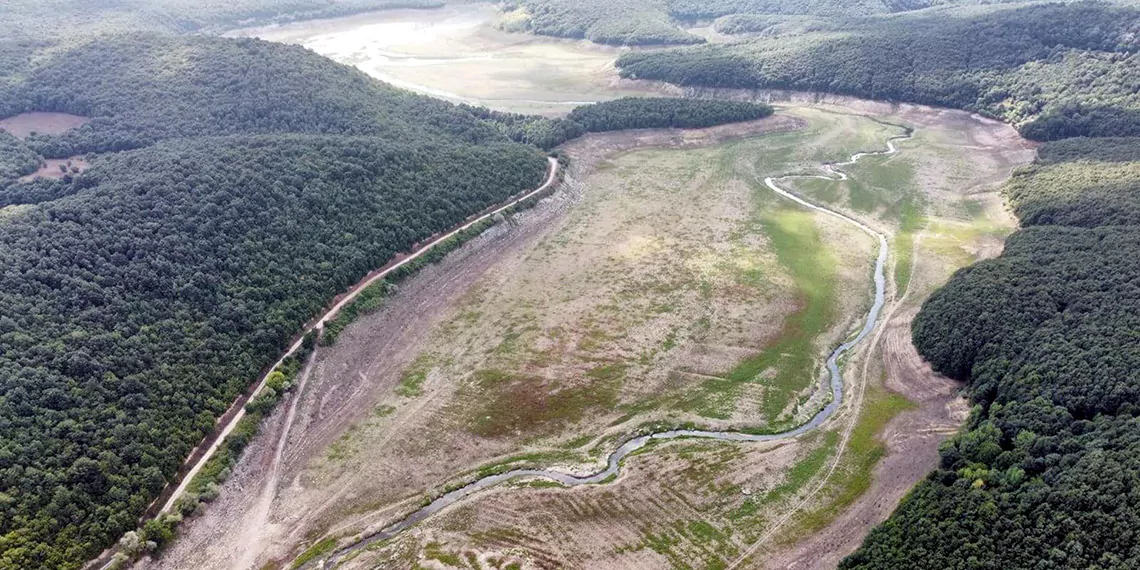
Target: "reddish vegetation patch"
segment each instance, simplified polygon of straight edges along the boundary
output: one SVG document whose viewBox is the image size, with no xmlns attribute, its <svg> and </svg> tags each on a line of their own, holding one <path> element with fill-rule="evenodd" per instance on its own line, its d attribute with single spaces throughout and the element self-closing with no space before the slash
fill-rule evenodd
<svg viewBox="0 0 1140 570">
<path fill-rule="evenodd" d="M 23 139 L 33 133 L 57 135 L 90 122 L 90 118 L 63 113 L 43 112 L 28 112 L 0 120 L 0 128 L 18 138 Z"/>
<path fill-rule="evenodd" d="M 65 159 L 47 159 L 36 172 L 32 173 L 20 178 L 20 182 L 25 182 L 40 178 L 60 179 L 66 176 L 79 174 L 89 167 L 89 163 L 82 158 L 76 157 Z"/>
<path fill-rule="evenodd" d="M 586 374 L 590 381 L 584 385 L 560 388 L 558 382 L 536 377 L 513 377 L 497 370 L 483 370 L 476 373 L 477 384 L 482 394 L 470 400 L 484 402 L 474 410 L 471 425 L 472 432 L 483 437 L 499 437 L 526 431 L 555 431 L 567 424 L 580 421 L 587 409 L 597 407 L 611 407 L 616 405 L 618 389 L 624 373 L 624 365 L 614 364 L 596 368 Z"/>
</svg>

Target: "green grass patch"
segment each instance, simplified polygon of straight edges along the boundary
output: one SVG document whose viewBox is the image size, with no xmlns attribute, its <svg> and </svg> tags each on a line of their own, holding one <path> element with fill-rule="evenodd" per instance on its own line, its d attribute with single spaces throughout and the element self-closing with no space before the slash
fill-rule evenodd
<svg viewBox="0 0 1140 570">
<path fill-rule="evenodd" d="M 791 398 L 814 381 L 817 356 L 814 344 L 815 339 L 830 327 L 835 316 L 837 278 L 835 268 L 837 261 L 821 238 L 812 213 L 790 207 L 777 209 L 762 216 L 756 221 L 767 235 L 780 263 L 792 277 L 796 290 L 796 309 L 785 321 L 778 337 L 756 355 L 741 362 L 721 379 L 704 381 L 700 392 L 683 404 L 683 409 L 708 417 L 726 418 L 730 415 L 744 383 L 761 382 L 767 387 L 761 411 L 769 423 L 774 423 Z M 769 377 L 760 378 L 766 371 Z"/>
<path fill-rule="evenodd" d="M 466 567 L 462 558 L 456 553 L 444 550 L 441 544 L 436 542 L 431 542 L 424 546 L 423 555 L 425 559 L 439 562 L 443 565 L 458 568 L 464 568 Z"/>
<path fill-rule="evenodd" d="M 793 525 L 782 534 L 790 540 L 823 528 L 871 487 L 874 468 L 887 452 L 886 446 L 878 437 L 889 421 L 902 412 L 915 408 L 915 404 L 900 395 L 878 387 L 869 387 L 864 402 L 864 406 L 845 450 L 839 467 L 824 489 L 828 499 L 823 506 L 801 513 Z"/>
<path fill-rule="evenodd" d="M 435 367 L 435 359 L 429 354 L 425 353 L 420 355 L 402 372 L 399 384 L 395 390 L 397 395 L 408 398 L 413 398 L 422 395 L 423 391 L 422 387 L 432 369 Z"/>
<path fill-rule="evenodd" d="M 326 537 L 316 543 L 295 559 L 291 567 L 294 570 L 300 568 L 306 564 L 323 556 L 332 552 L 337 547 L 337 540 L 331 537 Z"/>
<path fill-rule="evenodd" d="M 550 451 L 548 452 L 538 452 L 515 455 L 505 459 L 481 466 L 474 473 L 474 479 L 480 479 L 515 469 L 526 467 L 532 467 L 541 468 L 560 461 L 580 461 L 584 459 L 577 454 L 567 451 Z"/>
</svg>

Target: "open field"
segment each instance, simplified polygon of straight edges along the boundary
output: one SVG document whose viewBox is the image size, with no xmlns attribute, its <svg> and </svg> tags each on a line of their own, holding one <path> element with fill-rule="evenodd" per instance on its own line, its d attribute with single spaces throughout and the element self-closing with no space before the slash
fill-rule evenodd
<svg viewBox="0 0 1140 570">
<path fill-rule="evenodd" d="M 46 112 L 30 112 L 17 115 L 0 120 L 0 130 L 4 130 L 16 137 L 23 139 L 34 133 L 56 135 L 90 122 L 89 118 L 64 113 Z"/>
<path fill-rule="evenodd" d="M 336 19 L 301 22 L 268 28 L 241 30 L 233 34 L 300 44 L 335 60 L 355 66 L 380 80 L 457 102 L 480 104 L 502 110 L 546 114 L 566 113 L 582 102 L 594 102 L 643 91 L 635 87 L 620 87 L 613 63 L 622 50 L 585 41 L 563 40 L 501 31 L 495 27 L 499 11 L 490 4 L 458 4 L 438 10 L 396 10 Z"/>
</svg>

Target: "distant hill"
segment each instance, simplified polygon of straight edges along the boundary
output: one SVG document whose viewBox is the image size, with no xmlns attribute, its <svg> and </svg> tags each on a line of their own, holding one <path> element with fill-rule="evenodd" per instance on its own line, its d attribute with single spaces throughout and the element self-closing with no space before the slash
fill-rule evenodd
<svg viewBox="0 0 1140 570">
<path fill-rule="evenodd" d="M 153 31 L 183 33 L 224 30 L 242 26 L 268 24 L 299 20 L 341 16 L 373 10 L 400 8 L 434 8 L 443 6 L 444 0 L 338 0 L 334 2 L 323 0 L 5 0 L 3 8 L 4 18 L 0 20 L 0 38 L 4 41 L 52 39 L 120 31 Z"/>
<path fill-rule="evenodd" d="M 875 99 L 912 102 L 972 110 L 998 117 L 1017 125 L 1030 139 L 1047 140 L 1077 136 L 1140 136 L 1140 32 L 1140 10 L 1101 3 L 1040 4 L 1016 9 L 988 10 L 981 14 L 953 11 L 923 12 L 882 19 L 865 19 L 821 30 L 721 45 L 628 53 L 618 61 L 622 76 L 658 80 L 685 86 L 784 89 L 837 93 Z"/>
<path fill-rule="evenodd" d="M 512 0 L 503 4 L 511 15 L 508 19 L 510 29 L 525 30 L 542 35 L 588 39 L 597 43 L 623 45 L 700 44 L 706 40 L 681 29 L 682 24 L 743 15 L 818 16 L 833 18 L 855 18 L 917 10 L 942 5 L 975 5 L 1004 3 L 1002 0 L 690 0 Z"/>
</svg>

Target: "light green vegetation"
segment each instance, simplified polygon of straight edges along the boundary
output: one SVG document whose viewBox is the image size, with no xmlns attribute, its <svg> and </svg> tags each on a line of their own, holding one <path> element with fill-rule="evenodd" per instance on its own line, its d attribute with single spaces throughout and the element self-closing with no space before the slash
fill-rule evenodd
<svg viewBox="0 0 1140 570">
<path fill-rule="evenodd" d="M 519 454 L 481 466 L 477 469 L 468 474 L 471 481 L 517 469 L 529 467 L 540 467 L 556 463 L 565 463 L 584 462 L 585 458 L 580 454 L 568 451 L 549 451 Z"/>
<path fill-rule="evenodd" d="M 765 393 L 763 412 L 770 423 L 775 421 L 789 399 L 811 384 L 818 359 L 817 338 L 833 324 L 835 314 L 836 256 L 823 242 L 815 225 L 815 215 L 789 205 L 774 215 L 766 216 L 762 222 L 771 243 L 781 263 L 788 271 L 796 286 L 798 310 L 785 319 L 779 337 L 758 355 L 742 362 L 727 375 L 729 379 L 739 381 L 752 381 L 765 370 L 777 370 L 765 384 L 768 389 Z"/>
<path fill-rule="evenodd" d="M 336 548 L 337 542 L 333 537 L 327 537 L 319 541 L 309 548 L 297 558 L 294 561 L 291 568 L 296 569 L 301 567 L 309 562 L 327 554 L 331 552 Z"/>
<path fill-rule="evenodd" d="M 429 354 L 422 354 L 402 373 L 400 382 L 395 391 L 397 395 L 408 398 L 413 398 L 423 394 L 423 385 L 426 380 L 428 375 L 435 366 L 435 359 Z"/>
<path fill-rule="evenodd" d="M 891 230 L 891 248 L 895 284 L 900 294 L 907 289 L 911 275 L 915 234 L 926 226 L 926 202 L 915 178 L 914 159 L 904 151 L 916 144 L 912 140 L 895 143 L 903 150 L 901 154 L 862 157 L 856 164 L 842 167 L 851 177 L 847 180 L 798 179 L 791 182 L 798 191 L 816 201 L 874 220 L 876 225 Z M 862 151 L 879 151 L 885 148 L 883 139 L 903 133 L 902 128 L 880 122 L 875 130 L 880 139 L 869 143 Z"/>
<path fill-rule="evenodd" d="M 833 456 L 836 450 L 839 438 L 838 433 L 832 431 L 822 435 L 823 444 L 816 447 L 791 466 L 786 473 L 785 480 L 766 492 L 762 496 L 745 499 L 739 508 L 729 514 L 730 519 L 738 520 L 747 518 L 757 514 L 761 508 L 776 505 L 803 490 L 808 482 L 817 476 Z"/>
<path fill-rule="evenodd" d="M 985 240 L 1002 241 L 1010 234 L 1013 228 L 980 216 L 969 221 L 961 221 L 945 219 L 932 220 L 929 224 L 921 248 L 947 261 L 943 268 L 947 278 L 954 271 L 975 262 L 979 257 L 974 245 Z"/>
<path fill-rule="evenodd" d="M 844 458 L 836 474 L 829 482 L 825 492 L 831 494 L 831 499 L 825 507 L 807 512 L 800 520 L 806 531 L 819 529 L 831 520 L 870 487 L 873 468 L 886 453 L 886 446 L 878 437 L 891 419 L 907 410 L 912 409 L 916 406 L 904 397 L 876 386 L 868 388 L 860 416 L 844 451 Z"/>
<path fill-rule="evenodd" d="M 600 434 L 587 426 L 637 422 L 640 417 L 666 413 L 673 423 L 700 423 L 702 418 L 738 420 L 759 431 L 789 424 L 808 412 L 798 405 L 817 388 L 821 359 L 837 339 L 835 326 L 863 304 L 862 299 L 841 299 L 840 285 L 855 295 L 869 294 L 870 240 L 860 232 L 779 198 L 761 183 L 763 175 L 802 170 L 882 143 L 891 130 L 865 118 L 803 110 L 813 123 L 806 131 L 775 134 L 699 150 L 644 150 L 616 157 L 587 180 L 590 190 L 565 222 L 468 295 L 404 376 L 400 389 L 413 395 L 430 372 L 459 387 L 444 416 L 476 436 L 488 438 L 547 438 L 585 442 Z M 842 235 L 841 245 L 827 242 Z"/>
</svg>

